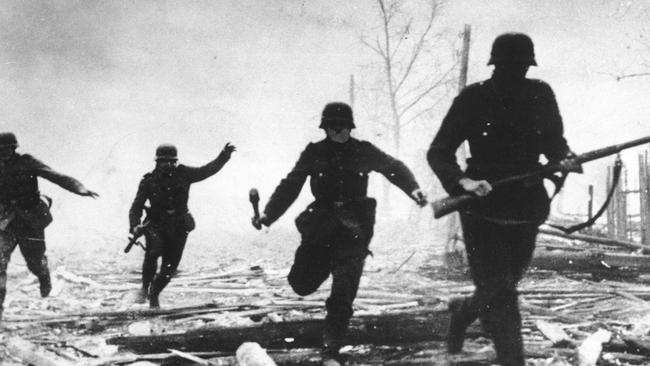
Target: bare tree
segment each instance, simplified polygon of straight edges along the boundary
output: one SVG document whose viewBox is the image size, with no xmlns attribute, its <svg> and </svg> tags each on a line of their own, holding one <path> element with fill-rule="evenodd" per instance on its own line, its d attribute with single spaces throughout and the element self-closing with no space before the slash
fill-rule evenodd
<svg viewBox="0 0 650 366">
<path fill-rule="evenodd" d="M 364 35 L 360 41 L 378 57 L 378 61 L 368 65 L 366 70 L 380 76 L 365 82 L 366 91 L 370 92 L 368 104 L 371 111 L 369 117 L 379 123 L 392 138 L 393 152 L 397 157 L 400 153 L 404 128 L 424 119 L 431 120 L 433 112 L 439 104 L 447 99 L 457 80 L 453 72 L 457 65 L 456 49 L 453 45 L 454 37 L 446 37 L 445 31 L 436 31 L 435 28 L 442 4 L 440 0 L 426 0 L 425 10 L 408 8 L 416 3 L 403 0 L 377 0 L 379 25 L 373 38 Z"/>
<path fill-rule="evenodd" d="M 620 0 L 613 3 L 613 11 L 608 15 L 620 20 L 631 20 L 631 24 L 629 28 L 626 32 L 629 39 L 629 43 L 626 47 L 628 52 L 633 60 L 631 64 L 627 65 L 617 74 L 613 75 L 617 81 L 630 78 L 646 77 L 650 77 L 650 39 L 648 39 L 648 32 L 650 29 L 646 24 L 647 20 L 650 16 L 650 7 L 646 1 L 632 0 Z M 643 24 L 639 27 L 635 27 L 634 24 Z M 605 1 L 606 6 L 611 4 Z"/>
</svg>

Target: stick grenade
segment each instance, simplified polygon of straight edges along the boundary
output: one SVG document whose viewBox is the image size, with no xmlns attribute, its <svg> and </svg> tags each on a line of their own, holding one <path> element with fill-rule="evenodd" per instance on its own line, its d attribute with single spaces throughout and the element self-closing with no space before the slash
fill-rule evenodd
<svg viewBox="0 0 650 366">
<path fill-rule="evenodd" d="M 261 224 L 257 221 L 260 217 L 259 210 L 259 195 L 257 189 L 253 188 L 249 190 L 249 201 L 251 202 L 253 209 L 254 213 L 254 217 L 253 218 L 252 223 L 255 228 L 259 230 L 262 228 Z"/>
</svg>

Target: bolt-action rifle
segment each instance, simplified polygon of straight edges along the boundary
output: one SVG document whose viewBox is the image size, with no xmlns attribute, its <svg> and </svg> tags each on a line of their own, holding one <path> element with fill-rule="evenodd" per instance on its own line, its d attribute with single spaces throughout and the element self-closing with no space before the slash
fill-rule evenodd
<svg viewBox="0 0 650 366">
<path fill-rule="evenodd" d="M 591 151 L 568 158 L 572 166 L 580 166 L 581 164 L 619 153 L 623 150 L 645 144 L 650 142 L 650 135 L 642 138 L 627 142 Z M 450 213 L 463 209 L 467 207 L 481 198 L 473 194 L 468 193 L 460 195 L 451 196 L 432 202 L 435 218 L 440 218 Z M 551 163 L 543 166 L 537 170 L 504 178 L 490 183 L 493 189 L 515 182 L 537 177 L 547 177 L 555 173 L 564 171 L 563 166 L 559 163 Z"/>
</svg>

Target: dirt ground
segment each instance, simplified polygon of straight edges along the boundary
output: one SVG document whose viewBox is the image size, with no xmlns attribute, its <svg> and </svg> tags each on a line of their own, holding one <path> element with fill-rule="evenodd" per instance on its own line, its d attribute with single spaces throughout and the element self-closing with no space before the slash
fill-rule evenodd
<svg viewBox="0 0 650 366">
<path fill-rule="evenodd" d="M 14 255 L 10 264 L 2 337 L 5 341 L 13 337 L 20 337 L 45 347 L 77 362 L 118 355 L 123 351 L 104 342 L 115 335 L 136 334 L 144 329 L 145 334 L 170 333 L 205 325 L 205 319 L 179 320 L 175 322 L 133 321 L 110 327 L 100 327 L 91 320 L 70 319 L 74 327 L 42 325 L 32 320 L 59 317 L 63 314 L 146 309 L 146 305 L 133 304 L 133 297 L 138 287 L 142 251 L 135 247 L 130 254 L 122 253 L 125 238 L 98 235 L 91 238 L 76 237 L 74 242 L 50 242 L 48 250 L 54 283 L 51 297 L 40 299 L 36 278 L 29 274 L 18 251 Z M 214 238 L 205 233 L 191 234 L 177 276 L 161 296 L 162 309 L 210 303 L 221 305 L 246 304 L 262 304 L 272 297 L 297 298 L 287 286 L 286 278 L 299 237 L 292 228 L 279 225 L 260 232 L 221 232 Z M 389 220 L 380 218 L 371 247 L 373 254 L 367 262 L 359 293 L 379 291 L 405 297 L 414 296 L 431 304 L 443 305 L 452 294 L 472 291 L 466 273 L 446 271 L 441 260 L 447 231 L 444 224 L 416 215 L 407 215 L 405 220 Z M 263 273 L 264 277 L 249 276 L 243 280 L 250 291 L 212 292 L 213 283 L 200 281 L 203 276 L 241 270 L 248 271 Z M 542 286 L 551 287 L 580 286 L 580 282 L 554 274 L 535 272 L 524 281 L 527 287 Z M 480 338 L 467 343 L 468 353 L 489 354 L 493 351 L 488 340 Z M 650 321 L 645 314 L 648 308 L 640 308 L 637 303 L 634 311 L 628 312 L 622 323 L 634 318 L 641 319 L 636 326 L 650 328 Z M 212 319 L 217 325 L 244 325 L 251 320 L 225 316 Z M 524 330 L 527 344 L 550 346 L 539 333 Z M 4 347 L 0 346 L 1 365 L 24 365 L 19 359 L 12 357 Z M 426 344 L 431 360 L 444 354 L 442 343 Z M 329 281 L 315 295 L 306 297 L 305 301 L 322 301 L 326 297 Z M 370 309 L 361 295 L 356 312 Z M 296 311 L 285 311 L 282 315 L 285 319 L 302 316 Z M 310 310 L 310 316 L 323 316 L 322 307 Z M 529 325 L 536 320 L 525 312 L 525 324 Z M 539 365 L 551 360 L 530 360 L 530 364 Z M 351 348 L 350 353 L 369 352 L 361 348 Z M 464 364 L 485 364 L 485 360 L 477 362 Z"/>
</svg>

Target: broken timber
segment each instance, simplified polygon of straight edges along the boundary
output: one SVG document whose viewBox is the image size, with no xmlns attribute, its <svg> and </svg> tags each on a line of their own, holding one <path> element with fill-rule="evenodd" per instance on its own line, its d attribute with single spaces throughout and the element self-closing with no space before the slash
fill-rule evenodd
<svg viewBox="0 0 650 366">
<path fill-rule="evenodd" d="M 234 351 L 244 342 L 256 342 L 265 348 L 294 348 L 317 347 L 322 343 L 323 319 L 308 320 L 273 323 L 266 323 L 245 327 L 216 328 L 191 330 L 184 333 L 144 336 L 126 336 L 107 339 L 108 344 L 124 346 L 136 352 L 143 353 L 163 352 L 170 348 L 191 352 L 198 351 Z M 415 311 L 360 316 L 351 318 L 350 329 L 345 341 L 346 344 L 390 344 L 427 341 L 444 339 L 449 318 L 448 311 L 439 309 L 422 309 Z M 468 333 L 475 335 L 480 333 L 477 327 L 471 327 Z"/>
<path fill-rule="evenodd" d="M 6 346 L 10 354 L 20 359 L 26 363 L 36 366 L 73 366 L 75 363 L 63 359 L 54 353 L 35 344 L 18 337 L 12 337 L 6 342 Z"/>
<path fill-rule="evenodd" d="M 558 230 L 554 229 L 540 228 L 538 233 L 573 240 L 578 240 L 586 242 L 611 246 L 621 247 L 633 250 L 641 250 L 645 254 L 650 254 L 650 247 L 642 244 L 621 240 L 601 237 L 576 233 L 570 234 L 566 234 Z"/>
<path fill-rule="evenodd" d="M 612 253 L 600 251 L 583 251 L 579 252 L 559 250 L 543 250 L 541 248 L 535 251 L 534 257 L 531 266 L 541 269 L 562 271 L 563 270 L 581 271 L 614 269 L 621 268 L 632 268 L 639 271 L 646 271 L 650 270 L 650 256 L 618 253 Z"/>
</svg>

